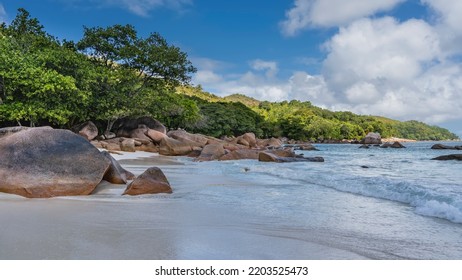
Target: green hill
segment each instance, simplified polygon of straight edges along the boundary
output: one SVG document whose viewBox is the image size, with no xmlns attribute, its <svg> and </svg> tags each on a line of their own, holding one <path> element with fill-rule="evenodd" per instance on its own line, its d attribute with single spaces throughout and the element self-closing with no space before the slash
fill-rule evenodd
<svg viewBox="0 0 462 280">
<path fill-rule="evenodd" d="M 193 131 L 215 136 L 234 135 L 248 131 L 252 131 L 262 137 L 287 137 L 298 140 L 310 140 L 314 141 L 328 139 L 359 139 L 363 137 L 369 132 L 378 132 L 385 138 L 394 137 L 418 140 L 447 140 L 458 139 L 458 136 L 443 128 L 416 121 L 409 121 L 403 122 L 379 116 L 372 116 L 358 115 L 351 112 L 336 112 L 320 108 L 307 101 L 303 102 L 297 100 L 278 102 L 261 101 L 241 94 L 235 94 L 222 98 L 197 88 L 189 89 L 183 87 L 177 92 L 195 100 L 199 107 L 201 118 L 198 124 L 187 127 Z"/>
<path fill-rule="evenodd" d="M 248 107 L 256 107 L 262 102 L 254 98 L 246 96 L 242 94 L 233 94 L 225 97 L 224 96 L 224 100 L 231 102 L 238 102 L 242 103 Z"/>
</svg>

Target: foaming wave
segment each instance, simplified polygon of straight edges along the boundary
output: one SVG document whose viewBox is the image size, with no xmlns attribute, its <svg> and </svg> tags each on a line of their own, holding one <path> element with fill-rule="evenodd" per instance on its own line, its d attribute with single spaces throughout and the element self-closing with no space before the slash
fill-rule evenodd
<svg viewBox="0 0 462 280">
<path fill-rule="evenodd" d="M 334 172 L 326 172 L 326 170 L 310 170 L 300 166 L 287 166 L 290 168 L 266 168 L 261 170 L 266 176 L 270 174 L 281 179 L 289 179 L 306 184 L 334 189 L 338 191 L 393 201 L 407 204 L 415 208 L 415 213 L 421 215 L 445 219 L 455 223 L 462 223 L 462 196 L 458 193 L 456 194 L 450 191 L 444 191 L 443 188 L 438 188 L 424 182 L 408 181 L 404 178 L 389 178 L 382 176 L 363 176 L 347 174 L 341 174 Z"/>
<path fill-rule="evenodd" d="M 462 213 L 461 209 L 447 203 L 432 200 L 424 202 L 422 205 L 416 205 L 416 213 L 423 215 L 428 216 L 436 217 L 444 219 L 457 223 L 462 223 Z"/>
</svg>

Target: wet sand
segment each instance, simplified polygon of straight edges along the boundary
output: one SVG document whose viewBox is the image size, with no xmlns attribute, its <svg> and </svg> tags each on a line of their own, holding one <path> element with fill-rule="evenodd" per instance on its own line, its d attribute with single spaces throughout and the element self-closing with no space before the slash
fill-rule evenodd
<svg viewBox="0 0 462 280">
<path fill-rule="evenodd" d="M 259 216 L 244 216 L 232 205 L 205 204 L 203 198 L 195 199 L 183 198 L 185 193 L 193 192 L 194 188 L 202 185 L 233 184 L 245 184 L 243 180 L 218 176 L 209 176 L 205 177 L 197 175 L 176 159 L 164 157 L 136 158 L 150 155 L 145 152 L 119 157 L 121 163 L 128 169 L 138 175 L 151 165 L 159 166 L 166 174 L 174 190 L 174 196 L 165 194 L 134 197 L 121 196 L 126 186 L 103 183 L 97 188 L 92 196 L 43 199 L 27 199 L 14 195 L 0 194 L 0 259 L 194 259 L 364 259 L 361 255 L 324 244 L 310 242 L 297 237 L 311 234 L 310 232 L 296 233 L 302 229 L 282 227 L 261 220 Z"/>
</svg>

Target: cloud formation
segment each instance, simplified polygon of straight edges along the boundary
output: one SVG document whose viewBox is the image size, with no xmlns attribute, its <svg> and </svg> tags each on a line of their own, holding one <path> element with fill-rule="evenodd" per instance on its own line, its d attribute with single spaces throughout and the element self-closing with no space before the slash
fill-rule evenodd
<svg viewBox="0 0 462 280">
<path fill-rule="evenodd" d="M 432 27 L 422 20 L 411 20 L 401 23 L 390 17 L 386 17 L 378 19 L 363 19 L 356 21 L 347 27 L 341 28 L 339 32 L 325 44 L 329 55 L 323 63 L 323 73 L 331 89 L 341 95 L 343 91 L 347 91 L 353 88 L 363 89 L 357 85 L 366 83 L 372 86 L 382 88 L 386 86 L 400 87 L 405 86 L 423 73 L 424 66 L 436 63 L 443 57 L 440 49 L 438 35 Z M 346 95 L 347 101 L 355 103 Z"/>
<path fill-rule="evenodd" d="M 462 67 L 453 57 L 462 55 L 462 48 L 455 42 L 460 42 L 462 30 L 457 23 L 462 16 L 461 1 L 445 0 L 441 1 L 425 0 L 424 2 L 437 12 L 437 21 L 432 23 L 421 20 L 413 19 L 402 22 L 390 17 L 359 19 L 344 27 L 325 44 L 328 55 L 323 64 L 322 73 L 329 91 L 334 93 L 336 102 L 329 107 L 351 110 L 358 113 L 384 115 L 401 119 L 417 119 L 432 123 L 439 123 L 453 119 L 462 118 Z"/>
<path fill-rule="evenodd" d="M 249 62 L 250 69 L 246 72 L 242 73 L 220 74 L 220 66 L 226 63 L 212 60 L 215 63 L 204 63 L 205 67 L 213 65 L 214 67 L 203 68 L 197 65 L 199 70 L 193 75 L 193 83 L 203 85 L 205 89 L 221 96 L 224 96 L 236 93 L 242 93 L 260 100 L 277 101 L 290 100 L 288 99 L 309 100 L 319 106 L 327 107 L 327 105 L 333 103 L 334 99 L 333 93 L 329 91 L 323 77 L 319 75 L 314 76 L 302 71 L 295 72 L 287 79 L 281 79 L 277 76 L 279 67 L 277 62 L 273 61 L 268 61 L 256 59 Z M 208 61 L 203 58 L 202 61 Z"/>
<path fill-rule="evenodd" d="M 433 13 L 432 22 L 416 19 L 401 21 L 388 16 L 364 18 L 385 7 L 389 8 L 401 1 L 379 1 L 383 6 L 371 6 L 359 15 L 354 16 L 347 8 L 344 19 L 354 19 L 343 26 L 322 46 L 326 53 L 326 58 L 321 62 L 322 70 L 320 74 L 314 75 L 304 71 L 293 72 L 288 78 L 279 78 L 278 65 L 275 61 L 252 60 L 249 64 L 249 69 L 246 73 L 221 74 L 215 69 L 210 69 L 206 72 L 199 71 L 193 81 L 203 83 L 204 88 L 221 95 L 236 93 L 243 93 L 261 100 L 278 101 L 294 99 L 310 101 L 316 105 L 334 110 L 349 110 L 361 114 L 382 115 L 403 120 L 415 119 L 435 124 L 462 118 L 462 66 L 460 62 L 462 55 L 462 2 L 457 0 L 421 0 Z M 309 1 L 295 0 L 296 7 L 301 8 L 304 3 L 314 10 L 314 5 L 322 5 L 316 1 Z M 358 1 L 340 1 L 337 6 L 341 6 L 343 2 L 349 5 Z M 318 19 L 316 23 L 333 22 L 333 15 L 330 21 Z"/>
<path fill-rule="evenodd" d="M 345 0 L 295 0 L 294 7 L 286 12 L 286 19 L 279 24 L 284 35 L 289 36 L 293 36 L 304 29 L 312 27 L 332 27 L 345 25 L 352 22 L 357 19 L 376 14 L 378 12 L 389 10 L 405 0 L 379 0 L 375 1 L 353 0 L 343 1 Z"/>
<path fill-rule="evenodd" d="M 267 78 L 274 78 L 278 71 L 278 67 L 276 62 L 272 61 L 266 61 L 259 59 L 252 61 L 250 64 L 252 68 L 253 69 L 258 71 L 262 70 L 266 70 L 265 74 Z"/>
<path fill-rule="evenodd" d="M 435 28 L 440 35 L 441 43 L 442 46 L 449 55 L 457 55 L 461 53 L 462 37 L 462 1 L 454 0 L 420 0 L 429 6 L 433 10 L 436 17 L 436 21 Z"/>
</svg>

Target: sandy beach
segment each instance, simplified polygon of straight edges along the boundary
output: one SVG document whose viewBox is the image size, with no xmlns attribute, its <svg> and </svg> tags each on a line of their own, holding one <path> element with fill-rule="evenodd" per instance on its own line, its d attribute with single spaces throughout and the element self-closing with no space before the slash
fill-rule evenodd
<svg viewBox="0 0 462 280">
<path fill-rule="evenodd" d="M 364 257 L 353 252 L 308 241 L 297 238 L 297 228 L 289 229 L 270 226 L 256 216 L 247 217 L 232 205 L 219 205 L 204 204 L 201 199 L 180 199 L 201 186 L 248 185 L 244 180 L 219 176 L 203 176 L 195 173 L 175 158 L 169 158 L 141 152 L 126 153 L 122 156 L 115 155 L 126 168 L 138 175 L 148 167 L 154 165 L 160 167 L 167 176 L 174 190 L 174 195 L 148 195 L 137 197 L 121 196 L 126 186 L 102 183 L 90 197 L 66 197 L 46 199 L 27 199 L 14 195 L 0 194 L 0 223 L 3 225 L 0 230 L 0 259 L 281 259 L 363 259 Z"/>
</svg>

